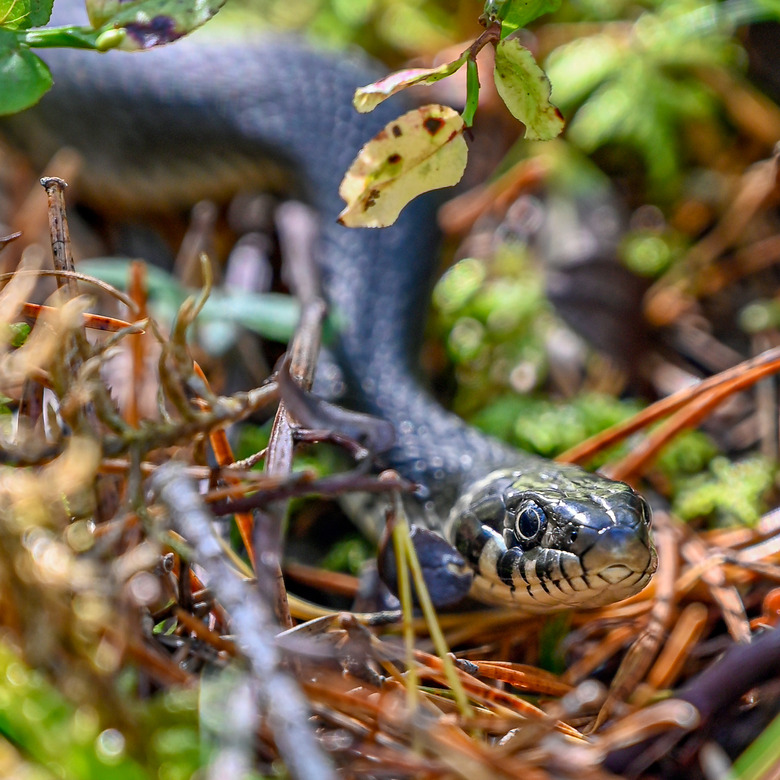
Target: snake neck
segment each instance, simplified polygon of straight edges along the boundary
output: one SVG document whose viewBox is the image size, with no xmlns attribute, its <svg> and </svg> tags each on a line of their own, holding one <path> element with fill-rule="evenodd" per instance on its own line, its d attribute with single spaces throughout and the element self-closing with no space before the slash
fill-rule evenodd
<svg viewBox="0 0 780 780">
<path fill-rule="evenodd" d="M 348 231 L 337 225 L 326 227 L 321 265 L 326 293 L 340 326 L 338 361 L 346 376 L 350 397 L 362 409 L 390 421 L 395 427 L 398 442 L 383 458 L 382 465 L 419 484 L 418 501 L 410 505 L 416 521 L 432 527 L 441 527 L 458 495 L 469 485 L 498 467 L 531 467 L 536 460 L 492 439 L 443 408 L 421 382 L 417 359 L 437 257 L 438 237 L 434 229 L 436 199 L 427 196 L 412 205 L 392 229 Z"/>
</svg>

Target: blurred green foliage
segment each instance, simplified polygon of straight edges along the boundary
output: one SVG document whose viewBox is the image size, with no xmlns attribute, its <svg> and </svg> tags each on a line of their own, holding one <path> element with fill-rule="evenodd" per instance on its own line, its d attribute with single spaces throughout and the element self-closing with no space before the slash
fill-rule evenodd
<svg viewBox="0 0 780 780">
<path fill-rule="evenodd" d="M 538 666 L 554 674 L 564 674 L 566 668 L 565 649 L 566 651 L 565 641 L 570 633 L 573 614 L 569 611 L 554 613 L 546 617 L 539 638 L 539 653 Z"/>
<path fill-rule="evenodd" d="M 392 61 L 400 57 L 417 55 L 423 52 L 433 53 L 469 35 L 477 35 L 478 27 L 468 33 L 464 28 L 469 24 L 475 24 L 479 13 L 480 4 L 471 0 L 442 0 L 436 3 L 425 0 L 301 0 L 295 4 L 278 0 L 238 0 L 229 4 L 222 16 L 220 24 L 232 24 L 237 17 L 243 24 L 247 17 L 278 29 L 295 30 L 335 46 L 342 47 L 353 44 Z"/>
<path fill-rule="evenodd" d="M 447 271 L 436 286 L 433 299 L 445 337 L 449 357 L 454 365 L 459 388 L 454 401 L 455 410 L 466 416 L 509 387 L 512 372 L 523 372 L 528 378 L 527 385 L 531 388 L 539 386 L 546 375 L 546 351 L 544 347 L 544 336 L 554 322 L 551 309 L 545 298 L 542 277 L 531 263 L 523 246 L 500 249 L 490 266 L 483 260 L 468 258 L 460 261 Z"/>
<path fill-rule="evenodd" d="M 682 254 L 684 247 L 683 239 L 667 228 L 664 232 L 643 229 L 639 229 L 626 234 L 621 243 L 619 254 L 621 260 L 626 267 L 638 276 L 652 279 L 657 278 L 667 271 Z"/>
<path fill-rule="evenodd" d="M 634 20 L 618 17 L 608 20 L 613 23 L 596 34 L 578 38 L 554 50 L 546 61 L 547 72 L 554 86 L 554 99 L 569 121 L 567 135 L 569 141 L 588 154 L 607 144 L 623 145 L 633 150 L 643 162 L 651 192 L 661 197 L 673 195 L 679 187 L 686 125 L 691 122 L 717 119 L 719 106 L 717 98 L 697 77 L 696 68 L 731 66 L 740 60 L 740 48 L 732 38 L 733 28 L 722 9 L 720 3 L 668 0 L 643 13 Z"/>
<path fill-rule="evenodd" d="M 631 151 L 646 180 L 650 196 L 666 200 L 680 192 L 685 165 L 697 154 L 687 129 L 699 123 L 714 122 L 723 134 L 732 131 L 719 96 L 701 80 L 701 72 L 711 67 L 743 71 L 747 60 L 736 36 L 738 27 L 752 22 L 780 18 L 780 6 L 768 0 L 643 0 L 573 0 L 565 3 L 537 0 L 536 2 L 491 3 L 508 15 L 505 33 L 515 21 L 521 26 L 542 13 L 529 27 L 542 30 L 541 46 L 554 42 L 542 64 L 553 85 L 552 99 L 568 120 L 567 140 L 588 155 L 604 147 L 619 147 Z M 478 35 L 480 29 L 476 22 L 484 4 L 476 0 L 307 0 L 294 4 L 273 0 L 246 0 L 233 6 L 258 14 L 265 23 L 300 31 L 339 46 L 357 43 L 392 63 L 408 56 L 433 53 Z"/>
<path fill-rule="evenodd" d="M 360 574 L 366 562 L 371 559 L 375 552 L 372 547 L 363 536 L 351 535 L 334 544 L 318 564 L 324 569 L 330 571 L 346 572 L 356 577 Z"/>
<path fill-rule="evenodd" d="M 454 402 L 455 409 L 480 428 L 521 448 L 547 456 L 554 456 L 586 438 L 632 415 L 640 406 L 634 401 L 624 401 L 593 393 L 585 394 L 566 403 L 552 401 L 533 391 L 543 391 L 548 371 L 546 341 L 560 324 L 545 297 L 542 276 L 525 245 L 507 244 L 499 250 L 492 262 L 468 258 L 460 261 L 447 271 L 435 288 L 433 299 L 455 371 L 458 386 Z M 532 392 L 520 395 L 518 389 Z"/>
<path fill-rule="evenodd" d="M 639 409 L 639 403 L 632 401 L 622 401 L 603 394 L 588 393 L 576 397 L 567 402 L 555 401 L 540 397 L 508 395 L 497 400 L 473 416 L 474 424 L 492 434 L 509 440 L 519 448 L 552 457 L 609 427 L 630 417 Z"/>
<path fill-rule="evenodd" d="M 169 780 L 188 780 L 202 763 L 197 717 L 197 692 L 192 690 L 176 690 L 142 701 L 132 696 L 133 704 L 127 707 L 135 710 L 136 746 L 127 744 L 125 735 L 117 729 L 101 729 L 99 714 L 84 705 L 77 707 L 69 702 L 41 673 L 29 668 L 8 642 L 0 636 L 0 753 L 4 752 L 2 741 L 7 740 L 21 752 L 14 776 L 46 779 L 56 777 L 62 780 L 96 780 L 109 777 L 113 780 L 143 780 L 154 777 Z"/>
<path fill-rule="evenodd" d="M 650 197 L 664 200 L 679 194 L 686 164 L 697 159 L 696 143 L 687 130 L 700 123 L 712 123 L 722 135 L 733 131 L 723 109 L 722 98 L 700 77 L 709 69 L 727 68 L 738 73 L 746 67 L 746 57 L 736 35 L 739 26 L 756 21 L 780 18 L 780 7 L 750 0 L 649 0 L 643 4 L 616 2 L 583 2 L 565 3 L 555 20 L 575 24 L 570 40 L 553 49 L 543 65 L 553 85 L 553 99 L 568 119 L 567 140 L 588 154 L 608 145 L 632 150 L 643 169 Z M 601 23 L 590 31 L 582 24 L 582 35 L 575 34 L 577 23 Z"/>
</svg>

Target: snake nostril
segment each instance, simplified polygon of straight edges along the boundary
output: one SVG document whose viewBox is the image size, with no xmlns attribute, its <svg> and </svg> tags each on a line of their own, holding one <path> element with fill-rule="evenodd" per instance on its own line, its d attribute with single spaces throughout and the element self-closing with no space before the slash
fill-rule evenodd
<svg viewBox="0 0 780 780">
<path fill-rule="evenodd" d="M 640 514 L 641 518 L 644 522 L 645 527 L 649 528 L 652 527 L 652 515 L 653 517 L 652 509 L 648 501 L 642 497 L 638 496 L 640 503 Z"/>
</svg>

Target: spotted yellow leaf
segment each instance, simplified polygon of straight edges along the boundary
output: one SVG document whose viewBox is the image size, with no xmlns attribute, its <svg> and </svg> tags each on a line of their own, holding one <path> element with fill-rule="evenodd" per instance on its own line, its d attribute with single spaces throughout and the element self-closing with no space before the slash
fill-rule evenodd
<svg viewBox="0 0 780 780">
<path fill-rule="evenodd" d="M 563 129 L 564 121 L 557 107 L 550 102 L 551 85 L 543 70 L 539 67 L 530 51 L 521 45 L 515 37 L 509 36 L 501 41 L 496 47 L 494 76 L 497 91 L 512 114 L 526 126 L 525 138 L 531 140 L 549 140 L 558 136 Z"/>
<path fill-rule="evenodd" d="M 339 216 L 339 222 L 348 227 L 383 227 L 393 224 L 406 204 L 424 192 L 456 184 L 463 175 L 467 158 L 467 149 L 463 134 L 465 125 L 459 114 L 451 108 L 433 104 L 414 109 L 390 123 L 363 147 L 343 179 L 338 193 L 348 203 Z"/>
</svg>

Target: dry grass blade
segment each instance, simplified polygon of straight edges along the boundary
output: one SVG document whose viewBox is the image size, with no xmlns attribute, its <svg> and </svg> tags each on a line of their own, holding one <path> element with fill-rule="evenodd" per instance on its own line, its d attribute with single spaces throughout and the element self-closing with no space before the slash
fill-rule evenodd
<svg viewBox="0 0 780 780">
<path fill-rule="evenodd" d="M 656 518 L 656 540 L 660 563 L 655 582 L 655 595 L 650 613 L 643 629 L 632 643 L 611 683 L 609 692 L 592 727 L 595 732 L 611 717 L 617 704 L 626 700 L 631 692 L 635 690 L 648 672 L 660 648 L 664 647 L 671 626 L 675 616 L 674 601 L 674 587 L 678 564 L 676 552 L 677 536 L 667 514 Z"/>
</svg>

